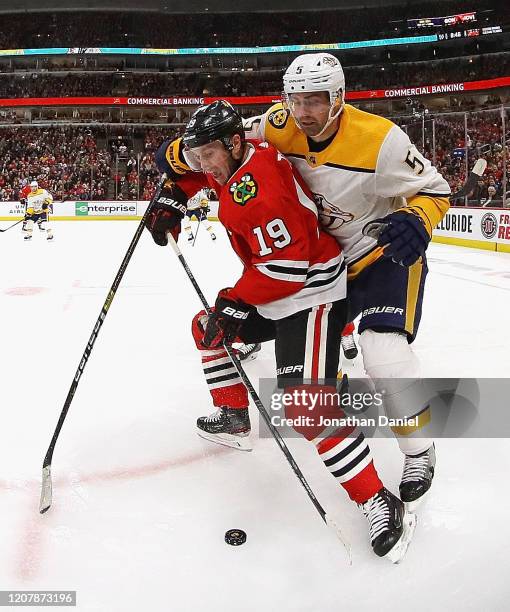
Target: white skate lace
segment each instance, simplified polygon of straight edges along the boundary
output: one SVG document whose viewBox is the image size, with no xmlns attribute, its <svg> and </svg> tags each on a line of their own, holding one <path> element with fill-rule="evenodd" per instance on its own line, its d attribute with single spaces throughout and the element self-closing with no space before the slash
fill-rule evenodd
<svg viewBox="0 0 510 612">
<path fill-rule="evenodd" d="M 342 336 L 341 339 L 341 343 L 343 348 L 345 349 L 356 348 L 356 347 L 353 336 L 349 335 L 350 336 Z"/>
<path fill-rule="evenodd" d="M 254 344 L 242 344 L 237 348 L 238 352 L 242 353 L 244 355 L 248 354 L 254 349 L 256 345 Z"/>
<path fill-rule="evenodd" d="M 363 511 L 369 522 L 369 530 L 371 543 L 382 533 L 388 528 L 389 517 L 390 515 L 389 508 L 382 496 L 376 495 L 362 505 Z"/>
<path fill-rule="evenodd" d="M 207 416 L 205 419 L 208 422 L 215 422 L 220 420 L 222 416 L 222 409 L 220 408 L 215 412 Z"/>
<path fill-rule="evenodd" d="M 423 454 L 425 455 L 415 457 L 406 455 L 402 479 L 402 483 L 426 479 L 428 478 L 428 466 L 429 460 L 428 453 Z"/>
</svg>

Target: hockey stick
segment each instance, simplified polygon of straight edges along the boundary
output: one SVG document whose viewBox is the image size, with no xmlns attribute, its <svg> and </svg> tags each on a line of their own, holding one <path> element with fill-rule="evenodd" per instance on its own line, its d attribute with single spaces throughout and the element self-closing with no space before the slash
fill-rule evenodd
<svg viewBox="0 0 510 612">
<path fill-rule="evenodd" d="M 0 229 L 0 232 L 5 232 L 14 227 L 20 223 L 24 221 L 24 219 L 20 219 L 15 223 L 4 229 Z"/>
<path fill-rule="evenodd" d="M 192 247 L 194 247 L 197 237 L 199 231 L 202 218 L 201 215 L 199 219 L 198 218 L 198 223 L 194 238 L 192 245 Z"/>
<path fill-rule="evenodd" d="M 80 379 L 88 360 L 95 342 L 132 256 L 144 229 L 147 218 L 161 192 L 167 175 L 163 174 L 154 195 L 149 204 L 139 224 L 116 275 L 84 351 L 69 390 L 51 441 L 44 459 L 42 473 L 42 485 L 39 512 L 42 514 L 50 508 L 52 501 L 52 490 L 51 467 L 52 458 L 55 446 L 75 393 Z"/>
<path fill-rule="evenodd" d="M 454 200 L 463 198 L 467 196 L 475 187 L 477 183 L 480 178 L 484 173 L 487 166 L 487 162 L 484 158 L 479 158 L 475 163 L 471 171 L 468 176 L 466 181 L 460 190 L 450 196 L 450 200 Z"/>
<path fill-rule="evenodd" d="M 476 184 L 485 171 L 487 164 L 486 160 L 480 157 L 475 163 L 466 181 L 460 190 L 449 196 L 451 201 L 463 198 L 473 190 Z M 382 232 L 388 224 L 381 219 L 376 219 L 367 223 L 362 230 L 363 235 L 377 240 Z"/>
<path fill-rule="evenodd" d="M 238 374 L 245 386 L 254 403 L 291 467 L 294 473 L 304 488 L 309 498 L 325 524 L 333 528 L 337 536 L 344 545 L 350 557 L 350 546 L 343 536 L 339 527 L 336 523 L 327 516 L 326 512 L 316 497 L 302 472 L 279 432 L 273 424 L 266 410 L 241 364 L 230 345 L 224 344 L 225 349 Z M 211 309 L 193 274 L 172 235 L 169 232 L 168 237 L 169 243 L 183 267 L 208 315 L 212 314 Z"/>
</svg>

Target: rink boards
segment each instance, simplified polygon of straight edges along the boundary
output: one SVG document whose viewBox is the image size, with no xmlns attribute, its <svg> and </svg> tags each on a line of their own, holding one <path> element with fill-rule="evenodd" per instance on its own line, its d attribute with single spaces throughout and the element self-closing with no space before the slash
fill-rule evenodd
<svg viewBox="0 0 510 612">
<path fill-rule="evenodd" d="M 510 209 L 496 208 L 464 207 L 452 207 L 435 230 L 433 240 L 440 243 L 469 247 L 501 252 L 510 252 Z"/>
<path fill-rule="evenodd" d="M 59 221 L 90 220 L 139 220 L 144 213 L 148 205 L 148 201 L 74 201 L 70 200 L 61 202 L 56 200 L 53 204 L 53 213 L 50 219 Z M 0 202 L 0 221 L 8 221 L 22 218 L 24 214 L 24 206 L 17 202 Z M 211 201 L 209 218 L 217 221 L 218 202 Z"/>
<path fill-rule="evenodd" d="M 510 252 L 510 209 L 463 207 L 452 207 L 434 232 L 433 242 L 476 248 L 500 252 Z M 96 220 L 139 220 L 148 206 L 148 201 L 65 201 L 63 202 L 54 202 L 52 220 L 77 220 L 81 221 Z M 0 206 L 0 221 L 7 221 L 19 219 L 24 215 L 24 207 L 18 202 L 2 202 Z M 210 207 L 209 220 L 217 220 L 218 202 L 212 200 Z"/>
</svg>

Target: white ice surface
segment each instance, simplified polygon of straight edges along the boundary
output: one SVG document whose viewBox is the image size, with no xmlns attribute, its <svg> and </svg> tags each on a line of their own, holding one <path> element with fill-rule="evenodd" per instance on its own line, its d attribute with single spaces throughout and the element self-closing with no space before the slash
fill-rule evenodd
<svg viewBox="0 0 510 612">
<path fill-rule="evenodd" d="M 77 589 L 79 612 L 239 611 L 440 610 L 500 610 L 508 608 L 510 564 L 508 560 L 509 440 L 439 440 L 437 472 L 431 496 L 419 514 L 415 538 L 402 565 L 395 566 L 374 556 L 369 547 L 366 521 L 325 469 L 306 440 L 287 441 L 322 504 L 339 523 L 352 545 L 352 567 L 342 545 L 321 521 L 273 440 L 256 438 L 252 454 L 219 447 L 198 438 L 193 427 L 196 417 L 212 410 L 189 332 L 191 317 L 201 306 L 171 249 L 156 247 L 146 232 L 142 238 L 107 317 L 82 378 L 56 448 L 53 462 L 54 506 L 44 515 L 38 515 L 41 464 L 81 355 L 122 258 L 136 228 L 136 222 L 92 222 L 55 222 L 55 243 L 48 243 L 36 232 L 31 243 L 24 243 L 18 227 L 0 235 L 0 373 L 1 377 L 0 480 L 0 589 Z M 421 330 L 415 346 L 427 375 L 507 377 L 510 371 L 509 330 L 510 255 L 433 244 L 430 248 L 430 272 Z M 184 245 L 183 250 L 208 298 L 237 278 L 240 267 L 221 229 L 216 244 L 202 231 L 194 248 Z M 388 487 L 396 492 L 403 459 L 393 439 L 372 441 L 378 469 Z M 272 343 L 246 368 L 253 380 L 273 373 Z M 236 527 L 248 532 L 247 544 L 236 548 L 224 544 L 224 531 Z M 359 358 L 346 369 L 359 374 L 363 367 Z"/>
</svg>

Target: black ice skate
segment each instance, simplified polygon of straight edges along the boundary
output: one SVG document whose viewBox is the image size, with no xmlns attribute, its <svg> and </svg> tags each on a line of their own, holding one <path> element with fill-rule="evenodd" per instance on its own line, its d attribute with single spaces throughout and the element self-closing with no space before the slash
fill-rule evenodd
<svg viewBox="0 0 510 612">
<path fill-rule="evenodd" d="M 24 236 L 24 240 L 26 241 L 30 241 L 32 239 L 32 235 L 30 233 L 28 236 L 28 234 Z"/>
<path fill-rule="evenodd" d="M 214 413 L 205 417 L 198 417 L 197 422 L 198 434 L 203 438 L 213 442 L 245 451 L 251 451 L 252 447 L 250 441 L 249 436 L 251 428 L 248 409 L 233 409 L 225 407 L 221 407 Z"/>
<path fill-rule="evenodd" d="M 413 535 L 416 524 L 416 516 L 406 511 L 404 504 L 393 494 L 383 487 L 379 492 L 360 506 L 369 523 L 371 545 L 376 555 L 388 558 L 393 564 L 401 561 L 405 554 Z"/>
<path fill-rule="evenodd" d="M 341 337 L 341 343 L 344 355 L 345 355 L 346 359 L 352 360 L 356 358 L 358 354 L 358 350 L 356 345 L 352 334 Z"/>
<path fill-rule="evenodd" d="M 424 499 L 431 486 L 436 462 L 434 443 L 428 450 L 418 455 L 405 455 L 405 459 L 403 473 L 401 482 L 399 486 L 400 497 L 405 504 L 407 509 L 412 512 L 417 508 Z"/>
<path fill-rule="evenodd" d="M 193 242 L 194 238 L 194 236 L 192 232 L 191 231 L 188 235 L 188 239 L 187 237 L 188 243 L 189 243 Z"/>
<path fill-rule="evenodd" d="M 240 344 L 236 345 L 235 350 L 237 357 L 242 361 L 249 361 L 255 359 L 258 355 L 258 353 L 261 349 L 261 343 L 256 343 L 254 344 Z"/>
</svg>

